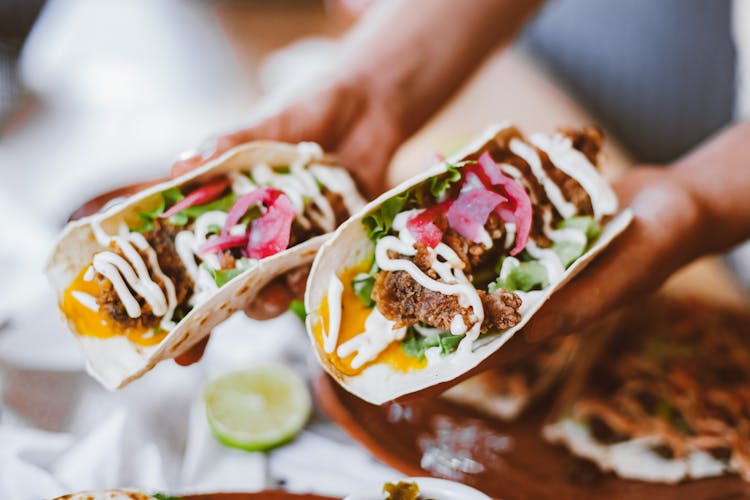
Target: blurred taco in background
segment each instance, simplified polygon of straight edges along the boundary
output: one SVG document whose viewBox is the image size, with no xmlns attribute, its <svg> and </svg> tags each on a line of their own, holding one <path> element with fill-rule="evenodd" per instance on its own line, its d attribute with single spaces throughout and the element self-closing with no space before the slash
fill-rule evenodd
<svg viewBox="0 0 750 500">
<path fill-rule="evenodd" d="M 562 378 L 579 345 L 579 339 L 575 334 L 561 337 L 556 337 L 542 343 L 532 352 L 527 355 L 503 364 L 499 367 L 487 370 L 464 381 L 444 392 L 441 396 L 454 403 L 471 408 L 491 417 L 506 421 L 515 420 L 533 403 L 549 392 Z"/>
<path fill-rule="evenodd" d="M 179 355 L 209 333 L 211 329 L 234 312 L 246 306 L 266 283 L 278 276 L 310 263 L 328 233 L 365 204 L 349 174 L 338 166 L 313 143 L 288 144 L 263 140 L 238 146 L 221 157 L 189 173 L 136 194 L 124 202 L 98 214 L 68 224 L 49 258 L 46 271 L 58 297 L 59 305 L 69 327 L 79 341 L 90 373 L 108 388 L 120 388 L 152 368 L 158 361 Z"/>
<path fill-rule="evenodd" d="M 619 214 L 616 195 L 597 168 L 602 135 L 597 129 L 565 130 L 553 135 L 533 134 L 528 140 L 514 126 L 500 125 L 489 130 L 463 152 L 379 197 L 342 225 L 324 245 L 314 261 L 306 292 L 307 328 L 320 362 L 344 387 L 365 400 L 378 404 L 458 377 L 484 361 L 522 327 L 555 290 L 564 284 L 630 223 L 631 215 L 627 210 Z"/>
<path fill-rule="evenodd" d="M 599 341 L 585 344 L 561 393 L 553 415 L 543 429 L 546 440 L 564 445 L 575 455 L 592 461 L 603 471 L 628 479 L 666 483 L 737 473 L 750 482 L 750 321 L 750 317 L 691 300 L 658 298 L 636 305 L 626 312 L 624 322 Z"/>
</svg>

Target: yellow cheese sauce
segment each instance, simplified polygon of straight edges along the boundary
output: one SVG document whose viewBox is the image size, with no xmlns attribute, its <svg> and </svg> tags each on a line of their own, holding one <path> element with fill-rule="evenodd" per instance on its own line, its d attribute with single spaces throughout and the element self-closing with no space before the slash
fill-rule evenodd
<svg viewBox="0 0 750 500">
<path fill-rule="evenodd" d="M 366 260 L 342 272 L 340 279 L 343 285 L 341 321 L 337 346 L 365 332 L 365 321 L 373 310 L 367 307 L 355 293 L 352 286 L 352 280 L 358 273 L 365 273 L 369 271 L 371 264 L 370 259 Z M 372 364 L 386 364 L 395 370 L 403 372 L 425 368 L 426 360 L 421 360 L 405 355 L 398 341 L 394 341 L 373 360 L 356 369 L 351 367 L 351 362 L 355 355 L 354 354 L 342 359 L 334 352 L 326 355 L 334 367 L 342 373 L 349 376 L 356 375 Z M 323 344 L 322 331 L 322 325 L 329 323 L 328 298 L 326 293 L 321 302 L 318 319 L 313 325 L 313 333 L 321 349 Z"/>
<path fill-rule="evenodd" d="M 95 280 L 85 282 L 83 278 L 89 268 L 87 265 L 78 275 L 64 293 L 60 308 L 69 321 L 73 323 L 76 332 L 80 335 L 102 338 L 110 338 L 117 335 L 125 336 L 133 343 L 142 346 L 148 346 L 160 343 L 169 332 L 164 330 L 156 333 L 150 328 L 126 328 L 111 319 L 105 310 L 101 308 L 96 312 L 83 304 L 72 294 L 76 291 L 82 292 L 97 298 L 100 292 L 99 285 Z"/>
</svg>

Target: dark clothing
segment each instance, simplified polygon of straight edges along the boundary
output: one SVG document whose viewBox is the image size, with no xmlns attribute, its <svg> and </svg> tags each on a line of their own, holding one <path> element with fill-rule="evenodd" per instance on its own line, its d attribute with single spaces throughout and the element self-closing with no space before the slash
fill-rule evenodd
<svg viewBox="0 0 750 500">
<path fill-rule="evenodd" d="M 685 153 L 732 120 L 735 95 L 735 48 L 731 30 L 731 0 L 549 0 L 523 34 L 522 44 L 544 63 L 605 128 L 609 131 L 641 162 L 669 162 Z"/>
</svg>

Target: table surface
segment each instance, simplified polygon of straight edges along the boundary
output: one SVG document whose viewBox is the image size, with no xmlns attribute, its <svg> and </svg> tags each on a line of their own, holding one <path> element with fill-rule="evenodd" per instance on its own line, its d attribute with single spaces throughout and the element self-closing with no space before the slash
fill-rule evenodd
<svg viewBox="0 0 750 500">
<path fill-rule="evenodd" d="M 122 392 L 108 393 L 82 373 L 81 360 L 69 335 L 56 319 L 56 308 L 38 270 L 62 221 L 80 201 L 118 185 L 163 175 L 176 152 L 210 134 L 241 123 L 274 76 L 295 69 L 281 63 L 269 69 L 267 55 L 301 36 L 336 35 L 346 24 L 324 16 L 315 4 L 283 2 L 287 19 L 270 3 L 230 2 L 214 7 L 184 2 L 168 9 L 144 2 L 118 2 L 94 8 L 82 0 L 64 3 L 51 1 L 35 39 L 57 44 L 61 57 L 74 54 L 79 62 L 59 82 L 63 90 L 55 93 L 43 84 L 62 70 L 49 51 L 31 47 L 25 61 L 28 83 L 38 95 L 35 111 L 22 117 L 0 146 L 0 173 L 8 180 L 0 188 L 0 209 L 12 209 L 31 197 L 41 200 L 27 215 L 18 214 L 27 239 L 0 243 L 0 257 L 9 259 L 6 269 L 22 272 L 23 287 L 12 285 L 13 273 L 0 292 L 15 300 L 8 325 L 0 330 L 0 388 L 3 392 L 0 431 L 0 468 L 15 475 L 0 477 L 0 495 L 4 498 L 37 498 L 80 489 L 131 486 L 164 491 L 248 491 L 272 487 L 337 496 L 366 484 L 396 479 L 401 474 L 377 462 L 317 410 L 307 428 L 294 442 L 267 454 L 241 452 L 222 447 L 209 435 L 200 401 L 202 383 L 223 371 L 273 359 L 284 361 L 309 378 L 320 373 L 310 354 L 302 326 L 290 314 L 263 324 L 237 315 L 216 330 L 202 363 L 186 369 L 167 362 Z M 522 53 L 495 53 L 447 107 L 396 154 L 390 176 L 393 183 L 417 172 L 430 155 L 471 137 L 489 124 L 509 118 L 528 131 L 551 130 L 558 125 L 580 125 L 594 122 Z M 154 96 L 169 94 L 169 107 L 130 94 L 127 87 L 112 90 L 98 102 L 88 86 L 97 83 L 93 54 L 103 56 L 128 46 L 124 41 L 112 49 L 113 32 L 118 25 L 137 26 L 142 39 L 170 48 L 143 66 L 105 66 L 137 89 L 156 78 Z M 713 296 L 732 301 L 742 294 L 717 261 L 704 261 L 693 269 L 690 280 L 716 292 Z M 188 44 L 184 31 L 168 31 L 176 25 L 189 26 L 191 36 L 204 44 L 192 56 L 215 74 L 192 82 L 184 49 L 163 35 L 167 33 Z M 606 145 L 608 174 L 616 175 L 629 165 L 628 155 L 611 140 Z M 333 46 L 325 43 L 289 52 L 289 61 L 318 58 Z M 79 22 L 79 41 L 61 35 L 74 22 Z M 153 76 L 162 56 L 173 63 Z M 87 98 L 71 103 L 62 98 L 77 93 Z M 128 111 L 129 98 L 138 100 L 137 112 Z"/>
</svg>

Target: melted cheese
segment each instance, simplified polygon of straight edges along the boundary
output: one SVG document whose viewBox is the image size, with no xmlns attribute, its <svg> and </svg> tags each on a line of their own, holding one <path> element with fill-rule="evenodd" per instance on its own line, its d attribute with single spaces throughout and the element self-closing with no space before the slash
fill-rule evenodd
<svg viewBox="0 0 750 500">
<path fill-rule="evenodd" d="M 345 375 L 352 376 L 357 374 L 374 363 L 385 364 L 397 371 L 405 372 L 426 367 L 426 361 L 407 356 L 403 351 L 398 341 L 393 340 L 381 350 L 382 342 L 378 344 L 378 353 L 373 357 L 361 363 L 354 361 L 359 350 L 354 348 L 350 353 L 344 354 L 358 343 L 366 343 L 362 338 L 339 353 L 339 349 L 330 353 L 323 353 L 329 361 L 337 370 Z M 370 262 L 366 260 L 341 272 L 340 281 L 343 287 L 341 295 L 341 317 L 337 347 L 342 347 L 368 330 L 365 325 L 375 309 L 366 307 L 362 301 L 354 292 L 351 283 L 355 276 L 370 269 Z M 330 324 L 328 297 L 327 292 L 321 301 L 318 320 L 313 323 L 312 330 L 318 344 L 322 347 L 324 343 L 323 331 L 325 326 Z M 375 344 L 370 347 L 365 347 L 360 359 L 370 356 Z"/>
<path fill-rule="evenodd" d="M 63 294 L 60 309 L 73 325 L 75 331 L 80 335 L 102 338 L 108 338 L 118 335 L 124 335 L 134 343 L 143 346 L 153 345 L 161 342 L 167 334 L 167 330 L 162 330 L 156 333 L 149 329 L 125 328 L 110 318 L 106 311 L 99 307 L 92 307 L 97 304 L 94 298 L 99 296 L 100 291 L 99 284 L 93 280 L 87 280 L 86 276 L 92 267 L 87 265 L 79 274 Z M 89 299 L 94 299 L 93 305 Z"/>
</svg>

